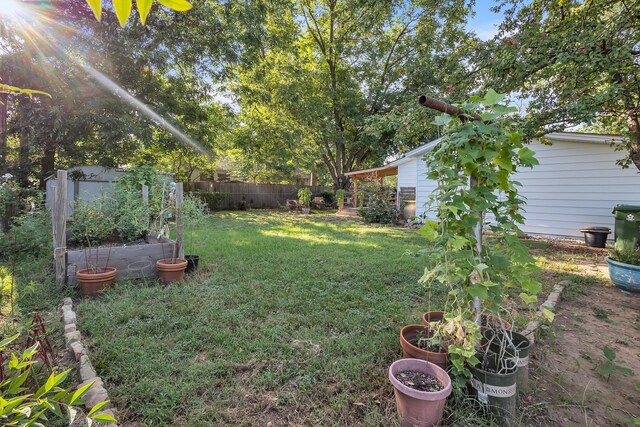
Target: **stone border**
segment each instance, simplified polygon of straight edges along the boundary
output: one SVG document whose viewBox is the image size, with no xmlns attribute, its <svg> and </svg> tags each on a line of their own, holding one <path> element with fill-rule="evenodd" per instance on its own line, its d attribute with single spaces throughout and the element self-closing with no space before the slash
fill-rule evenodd
<svg viewBox="0 0 640 427">
<path fill-rule="evenodd" d="M 565 287 L 572 284 L 572 282 L 568 280 L 564 280 L 555 285 L 553 291 L 549 295 L 547 299 L 540 307 L 536 314 L 536 318 L 530 322 L 527 326 L 521 333 L 523 335 L 528 337 L 532 346 L 535 341 L 535 333 L 541 324 L 541 320 L 544 318 L 542 312 L 543 308 L 553 309 L 557 303 L 560 296 Z"/>
<path fill-rule="evenodd" d="M 89 389 L 83 397 L 87 411 L 88 412 L 96 405 L 104 401 L 109 400 L 108 393 L 101 378 L 97 376 L 96 372 L 91 363 L 82 344 L 80 331 L 76 328 L 76 314 L 73 310 L 73 302 L 71 298 L 65 297 L 61 308 L 64 327 L 64 332 L 66 347 L 76 362 L 79 362 L 79 373 L 82 382 L 79 387 L 93 381 L 95 382 Z M 114 409 L 109 409 L 111 405 L 107 404 L 103 409 L 97 412 L 107 414 L 115 418 L 115 413 Z M 117 427 L 116 423 L 102 423 L 101 426 L 110 427 Z"/>
</svg>

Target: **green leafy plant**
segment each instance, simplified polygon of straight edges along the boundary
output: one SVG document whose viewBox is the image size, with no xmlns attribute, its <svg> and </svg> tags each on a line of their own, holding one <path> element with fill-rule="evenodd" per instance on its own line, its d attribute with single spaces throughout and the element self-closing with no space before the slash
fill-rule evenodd
<svg viewBox="0 0 640 427">
<path fill-rule="evenodd" d="M 115 219 L 115 229 L 122 241 L 126 243 L 135 241 L 147 237 L 150 222 L 149 207 L 143 203 L 141 191 L 136 191 L 117 189 L 113 196 L 115 200 L 115 207 L 113 211 L 113 216 Z"/>
<path fill-rule="evenodd" d="M 633 376 L 635 372 L 631 369 L 623 366 L 616 363 L 615 362 L 617 356 L 614 350 L 607 346 L 604 346 L 603 352 L 605 359 L 597 364 L 596 368 L 596 372 L 607 379 L 608 382 L 611 376 L 617 373 L 621 374 L 624 376 Z"/>
<path fill-rule="evenodd" d="M 357 194 L 358 207 L 360 208 L 364 207 L 365 199 L 365 192 L 363 191 L 358 191 Z"/>
<path fill-rule="evenodd" d="M 630 241 L 619 239 L 615 242 L 614 248 L 610 252 L 609 257 L 614 260 L 626 264 L 640 266 L 640 248 L 637 247 L 637 243 L 634 241 Z"/>
<path fill-rule="evenodd" d="M 219 211 L 223 209 L 231 198 L 231 193 L 213 192 L 214 193 L 206 192 L 195 192 L 191 193 L 196 197 L 199 197 L 202 201 L 206 203 L 208 210 L 213 211 Z"/>
<path fill-rule="evenodd" d="M 15 235 L 16 241 L 16 254 L 23 256 L 28 256 L 36 258 L 50 257 L 52 248 L 51 247 L 52 236 L 51 217 L 49 212 L 41 208 L 15 218 L 9 232 L 10 234 Z M 13 252 L 13 242 L 9 239 L 0 239 L 0 254 L 7 256 Z"/>
<path fill-rule="evenodd" d="M 363 218 L 365 222 L 370 223 L 390 224 L 395 222 L 397 218 L 398 212 L 390 196 L 394 191 L 384 186 L 384 184 L 376 180 L 372 182 L 371 186 L 372 190 L 369 196 L 368 205 L 366 209 L 361 209 L 358 211 L 358 215 Z"/>
<path fill-rule="evenodd" d="M 311 199 L 312 197 L 312 193 L 310 189 L 305 187 L 305 188 L 300 189 L 297 194 L 299 200 L 303 206 L 308 207 L 310 206 Z"/>
<path fill-rule="evenodd" d="M 72 370 L 66 370 L 59 373 L 53 372 L 45 379 L 40 378 L 34 367 L 39 366 L 36 358 L 39 349 L 37 343 L 20 353 L 11 351 L 2 367 L 5 373 L 5 379 L 0 385 L 0 424 L 7 426 L 45 426 L 41 421 L 49 423 L 48 416 L 52 415 L 59 419 L 66 418 L 61 410 L 67 409 L 72 422 L 76 412 L 71 406 L 83 403 L 81 398 L 94 383 L 90 382 L 74 391 L 71 387 L 62 387 Z M 90 420 L 109 422 L 116 421 L 111 415 L 97 412 L 109 402 L 105 401 L 95 406 L 87 416 Z M 8 345 L 13 344 L 19 337 L 19 333 L 0 341 L 0 352 L 4 352 Z"/>
<path fill-rule="evenodd" d="M 71 235 L 71 239 L 75 244 L 92 246 L 99 245 L 105 242 L 112 235 L 115 228 L 115 221 L 113 213 L 114 206 L 113 199 L 104 196 L 102 196 L 90 201 L 78 200 L 74 203 L 73 220 L 68 228 Z"/>
<path fill-rule="evenodd" d="M 190 247 L 193 252 L 194 250 L 193 237 L 195 228 L 203 223 L 207 217 L 207 205 L 200 197 L 193 195 L 187 195 L 183 200 L 180 213 L 185 229 L 189 234 Z"/>
<path fill-rule="evenodd" d="M 505 293 L 516 289 L 524 303 L 533 303 L 542 286 L 532 277 L 537 268 L 527 248 L 518 238 L 519 227 L 523 220 L 520 210 L 523 200 L 518 194 L 519 183 L 511 178 L 517 168 L 534 166 L 537 162 L 533 151 L 524 145 L 513 113 L 517 109 L 500 104 L 505 97 L 491 90 L 483 97 L 472 97 L 470 101 L 457 106 L 466 112 L 461 118 L 446 114 L 435 117 L 434 124 L 448 127 L 443 140 L 427 157 L 428 178 L 437 183 L 437 188 L 431 196 L 431 205 L 437 212 L 438 221 L 427 220 L 419 232 L 432 242 L 431 263 L 420 280 L 428 289 L 435 285 L 449 287 L 449 296 L 445 308 L 448 317 L 457 319 L 459 325 L 452 332 L 465 338 L 449 347 L 453 369 L 454 385 L 464 387 L 471 374 L 466 365 L 479 363 L 475 353 L 480 337 L 479 328 L 483 314 L 500 320 Z M 486 222 L 492 237 L 482 235 Z"/>
<path fill-rule="evenodd" d="M 339 209 L 343 209 L 344 205 L 344 199 L 346 195 L 346 191 L 343 189 L 337 189 L 335 195 L 337 203 Z"/>
<path fill-rule="evenodd" d="M 320 195 L 323 199 L 327 207 L 331 207 L 335 205 L 336 201 L 336 195 L 331 191 L 327 190 L 320 192 Z"/>
</svg>

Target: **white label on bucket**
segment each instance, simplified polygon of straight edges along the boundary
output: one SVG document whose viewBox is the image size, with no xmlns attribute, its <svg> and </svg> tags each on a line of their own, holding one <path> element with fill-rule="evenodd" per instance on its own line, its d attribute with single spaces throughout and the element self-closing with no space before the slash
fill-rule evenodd
<svg viewBox="0 0 640 427">
<path fill-rule="evenodd" d="M 478 398 L 481 402 L 485 403 L 487 402 L 482 400 L 484 397 L 486 400 L 486 396 L 499 397 L 510 397 L 516 395 L 516 385 L 514 384 L 510 386 L 500 386 L 485 384 L 476 379 L 472 379 L 472 387 L 478 391 Z"/>
<path fill-rule="evenodd" d="M 520 367 L 527 366 L 529 361 L 529 356 L 523 358 L 519 358 L 517 362 L 517 366 Z"/>
<path fill-rule="evenodd" d="M 478 401 L 482 402 L 480 403 L 488 404 L 488 396 L 487 394 L 480 391 L 478 391 Z"/>
</svg>

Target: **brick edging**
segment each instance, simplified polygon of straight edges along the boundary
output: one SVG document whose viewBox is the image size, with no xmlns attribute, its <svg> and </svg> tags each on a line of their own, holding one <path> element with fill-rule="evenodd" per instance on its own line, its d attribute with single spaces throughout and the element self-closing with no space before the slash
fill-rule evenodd
<svg viewBox="0 0 640 427">
<path fill-rule="evenodd" d="M 560 295 L 566 286 L 572 284 L 572 282 L 568 280 L 564 280 L 555 285 L 553 291 L 549 295 L 546 300 L 537 311 L 535 319 L 531 321 L 521 333 L 522 335 L 527 336 L 533 346 L 535 340 L 535 333 L 540 326 L 543 318 L 542 309 L 544 308 L 553 309 L 557 303 Z"/>
<path fill-rule="evenodd" d="M 95 405 L 104 401 L 109 400 L 108 393 L 101 378 L 97 376 L 96 372 L 91 363 L 84 347 L 81 341 L 81 335 L 76 325 L 76 314 L 73 308 L 73 302 L 70 297 L 64 298 L 61 310 L 64 329 L 65 344 L 71 355 L 79 364 L 79 373 L 82 382 L 79 387 L 93 381 L 94 383 L 85 394 L 83 398 L 88 413 Z M 108 404 L 97 413 L 104 413 L 110 415 L 115 418 L 115 411 Z M 100 424 L 106 427 L 117 427 L 116 423 Z"/>
</svg>

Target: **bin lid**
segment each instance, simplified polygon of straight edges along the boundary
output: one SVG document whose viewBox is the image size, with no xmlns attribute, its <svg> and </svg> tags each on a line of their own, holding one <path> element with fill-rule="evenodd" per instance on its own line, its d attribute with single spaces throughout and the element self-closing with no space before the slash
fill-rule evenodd
<svg viewBox="0 0 640 427">
<path fill-rule="evenodd" d="M 584 226 L 580 228 L 580 232 L 587 233 L 604 233 L 609 234 L 611 233 L 611 229 L 609 227 L 591 226 Z"/>
<path fill-rule="evenodd" d="M 613 210 L 613 214 L 614 213 L 618 211 L 623 212 L 636 212 L 640 213 L 640 205 L 631 205 L 619 204 L 621 205 L 616 205 Z"/>
</svg>

